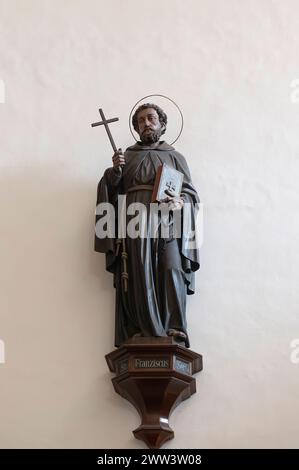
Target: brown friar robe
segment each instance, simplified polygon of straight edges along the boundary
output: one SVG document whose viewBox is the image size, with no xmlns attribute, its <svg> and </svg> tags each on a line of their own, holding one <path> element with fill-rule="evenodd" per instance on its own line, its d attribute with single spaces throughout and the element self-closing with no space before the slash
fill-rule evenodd
<svg viewBox="0 0 299 470">
<path fill-rule="evenodd" d="M 143 145 L 139 142 L 127 149 L 125 153 L 126 164 L 123 168 L 122 175 L 118 175 L 112 167 L 107 169 L 98 185 L 97 204 L 110 202 L 115 208 L 116 230 L 104 238 L 95 237 L 95 250 L 106 254 L 106 269 L 114 275 L 114 285 L 116 289 L 115 318 L 115 346 L 119 346 L 127 339 L 138 333 L 144 336 L 166 336 L 169 329 L 174 328 L 187 333 L 186 314 L 186 294 L 194 294 L 194 273 L 200 266 L 198 248 L 190 247 L 189 241 L 194 237 L 196 213 L 198 209 L 199 197 L 192 183 L 188 166 L 184 157 L 171 146 L 162 140 L 155 149 Z M 118 199 L 119 194 L 126 195 L 125 211 L 132 202 L 142 203 L 149 209 L 152 193 L 151 189 L 126 192 L 130 188 L 140 185 L 154 185 L 157 169 L 163 163 L 184 173 L 181 195 L 185 201 L 182 220 L 186 220 L 185 209 L 188 205 L 188 220 L 179 238 L 174 237 L 170 230 L 168 238 L 162 238 L 161 234 L 155 237 L 147 236 L 134 238 L 126 237 L 125 242 L 127 255 L 128 289 L 125 293 L 121 279 L 122 265 L 121 250 L 116 254 Z M 103 215 L 95 215 L 97 224 Z M 146 223 L 146 230 L 150 230 L 150 223 Z M 190 346 L 187 334 L 186 347 Z M 127 216 L 128 223 L 133 216 Z"/>
</svg>

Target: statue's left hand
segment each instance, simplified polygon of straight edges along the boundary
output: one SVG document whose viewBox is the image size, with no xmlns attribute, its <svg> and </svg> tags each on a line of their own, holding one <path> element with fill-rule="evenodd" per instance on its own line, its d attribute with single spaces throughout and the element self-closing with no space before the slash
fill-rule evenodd
<svg viewBox="0 0 299 470">
<path fill-rule="evenodd" d="M 170 190 L 165 191 L 165 192 L 168 196 L 161 201 L 161 202 L 168 203 L 169 210 L 178 210 L 182 209 L 184 202 L 183 198 L 179 197 L 181 196 L 176 196 L 174 192 Z"/>
</svg>

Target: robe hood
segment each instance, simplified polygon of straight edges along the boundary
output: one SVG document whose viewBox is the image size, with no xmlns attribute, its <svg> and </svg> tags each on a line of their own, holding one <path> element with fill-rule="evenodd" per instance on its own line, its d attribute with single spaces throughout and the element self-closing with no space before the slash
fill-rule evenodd
<svg viewBox="0 0 299 470">
<path fill-rule="evenodd" d="M 153 147 L 146 145 L 145 145 L 140 142 L 138 142 L 131 146 L 126 149 L 128 152 L 128 150 L 133 151 L 137 151 L 139 152 L 143 150 L 150 150 L 169 151 L 173 151 L 176 149 L 170 145 L 166 142 L 164 141 L 160 141 L 158 146 L 157 147 Z"/>
</svg>

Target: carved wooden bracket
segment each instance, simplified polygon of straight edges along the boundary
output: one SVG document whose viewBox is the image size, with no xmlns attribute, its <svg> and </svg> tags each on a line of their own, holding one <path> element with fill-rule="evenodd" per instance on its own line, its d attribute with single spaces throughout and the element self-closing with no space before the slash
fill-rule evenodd
<svg viewBox="0 0 299 470">
<path fill-rule="evenodd" d="M 202 370 L 202 356 L 180 345 L 171 337 L 136 337 L 128 340 L 119 348 L 105 356 L 110 370 L 116 373 L 116 377 L 112 379 L 115 391 L 134 405 L 141 417 L 141 425 L 133 433 L 136 438 L 144 441 L 149 448 L 159 448 L 168 440 L 174 438 L 174 433 L 169 424 L 169 417 L 176 406 L 196 392 L 196 383 L 193 374 Z"/>
</svg>

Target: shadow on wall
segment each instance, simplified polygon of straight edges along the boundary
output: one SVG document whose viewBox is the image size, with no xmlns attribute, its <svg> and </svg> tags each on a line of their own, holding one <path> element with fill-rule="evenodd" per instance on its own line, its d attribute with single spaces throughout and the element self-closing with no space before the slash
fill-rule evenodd
<svg viewBox="0 0 299 470">
<path fill-rule="evenodd" d="M 0 180 L 0 203 L 2 230 L 0 249 L 4 294 L 4 305 L 13 317 L 26 316 L 28 321 L 45 316 L 44 321 L 54 322 L 57 312 L 68 320 L 80 318 L 81 325 L 88 321 L 89 315 L 93 320 L 93 325 L 97 324 L 99 335 L 102 330 L 99 323 L 105 323 L 105 331 L 100 341 L 105 355 L 113 346 L 114 332 L 114 293 L 112 276 L 105 271 L 105 256 L 94 252 L 94 225 L 97 182 L 88 182 L 76 179 L 58 167 L 43 167 L 39 168 L 21 167 L 2 168 Z M 81 333 L 85 334 L 88 341 L 88 329 Z"/>
</svg>

